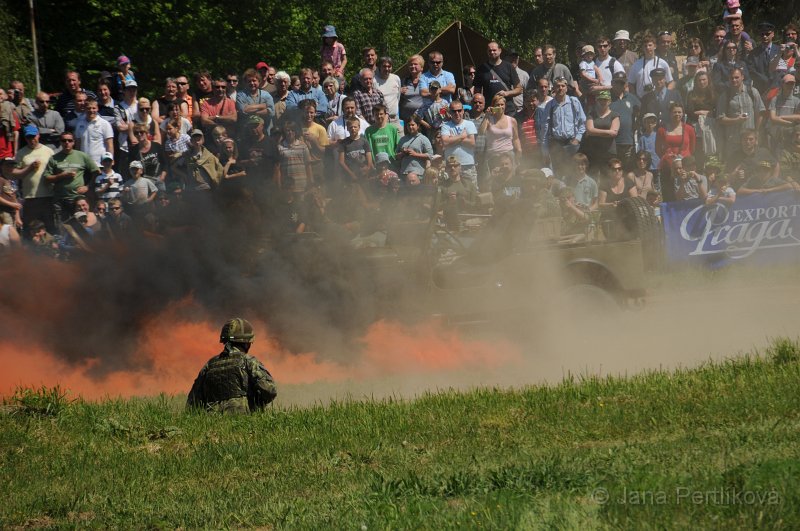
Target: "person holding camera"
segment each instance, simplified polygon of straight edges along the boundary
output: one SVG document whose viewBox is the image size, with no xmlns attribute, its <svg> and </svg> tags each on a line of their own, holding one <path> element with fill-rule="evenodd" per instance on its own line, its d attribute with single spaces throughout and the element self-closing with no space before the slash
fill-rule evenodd
<svg viewBox="0 0 800 531">
<path fill-rule="evenodd" d="M 717 112 L 718 122 L 723 129 L 726 143 L 728 156 L 738 149 L 740 132 L 745 129 L 751 129 L 759 130 L 762 122 L 762 116 L 766 109 L 759 93 L 751 86 L 745 85 L 744 80 L 745 76 L 742 69 L 735 67 L 730 74 L 730 86 L 720 94 L 717 106 Z"/>
</svg>

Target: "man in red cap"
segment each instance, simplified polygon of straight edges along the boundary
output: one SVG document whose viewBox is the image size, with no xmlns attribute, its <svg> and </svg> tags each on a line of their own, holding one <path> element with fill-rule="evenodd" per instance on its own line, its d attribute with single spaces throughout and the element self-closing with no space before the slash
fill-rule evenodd
<svg viewBox="0 0 800 531">
<path fill-rule="evenodd" d="M 275 88 L 276 88 L 273 82 L 274 77 L 274 73 L 274 69 L 271 69 L 267 63 L 263 61 L 259 61 L 255 67 L 260 76 L 262 80 L 262 84 L 260 88 L 270 93 L 274 92 Z M 270 71 L 273 72 L 270 77 Z"/>
</svg>

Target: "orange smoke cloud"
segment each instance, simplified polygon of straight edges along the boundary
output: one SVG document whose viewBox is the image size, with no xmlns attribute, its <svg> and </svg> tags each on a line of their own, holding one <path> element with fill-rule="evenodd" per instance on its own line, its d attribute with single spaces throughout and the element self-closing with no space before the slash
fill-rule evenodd
<svg viewBox="0 0 800 531">
<path fill-rule="evenodd" d="M 5 367 L 0 376 L 0 396 L 10 395 L 17 386 L 59 386 L 86 399 L 187 393 L 199 370 L 208 359 L 218 352 L 219 325 L 206 320 L 190 322 L 184 317 L 186 309 L 194 306 L 189 298 L 170 306 L 146 324 L 131 366 L 141 368 L 106 372 L 100 377 L 102 358 L 89 358 L 77 365 L 64 363 L 53 352 L 11 340 L 0 341 L 0 366 Z M 268 334 L 266 325 L 255 321 L 257 340 L 251 352 L 265 364 L 279 384 L 311 384 L 317 382 L 338 382 L 346 380 L 361 380 L 386 376 L 420 373 L 428 374 L 484 367 L 492 368 L 520 362 L 521 354 L 508 344 L 463 340 L 454 332 L 433 321 L 414 326 L 381 321 L 372 325 L 361 340 L 361 349 L 343 362 L 325 360 L 315 353 L 292 353 L 285 350 Z"/>
</svg>

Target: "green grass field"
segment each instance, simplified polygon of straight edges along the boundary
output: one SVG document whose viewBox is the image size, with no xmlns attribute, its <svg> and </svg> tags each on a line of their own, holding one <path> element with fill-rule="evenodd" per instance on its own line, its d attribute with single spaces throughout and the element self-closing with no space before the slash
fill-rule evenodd
<svg viewBox="0 0 800 531">
<path fill-rule="evenodd" d="M 764 352 L 677 372 L 657 372 L 626 378 L 574 378 L 553 387 L 426 394 L 414 400 L 336 403 L 306 408 L 275 408 L 250 416 L 221 416 L 183 411 L 183 397 L 161 397 L 93 403 L 66 400 L 58 389 L 20 389 L 0 412 L 0 528 L 339 528 L 346 529 L 427 528 L 563 529 L 644 528 L 800 528 L 800 342 L 781 338 Z"/>
</svg>

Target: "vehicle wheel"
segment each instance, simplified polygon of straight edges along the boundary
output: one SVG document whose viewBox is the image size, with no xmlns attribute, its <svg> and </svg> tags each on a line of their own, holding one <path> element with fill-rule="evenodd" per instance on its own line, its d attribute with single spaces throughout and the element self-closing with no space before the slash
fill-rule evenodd
<svg viewBox="0 0 800 531">
<path fill-rule="evenodd" d="M 619 229 L 619 240 L 625 240 L 638 239 L 642 242 L 643 258 L 646 269 L 651 270 L 656 269 L 660 263 L 663 250 L 663 232 L 662 227 L 652 207 L 642 197 L 624 198 L 619 204 L 616 211 Z"/>
<path fill-rule="evenodd" d="M 564 317 L 590 319 L 606 319 L 615 315 L 621 311 L 620 305 L 613 295 L 600 287 L 590 284 L 574 284 L 559 292 L 558 306 L 563 310 L 563 314 L 558 317 Z"/>
</svg>

